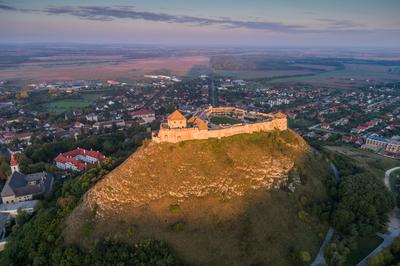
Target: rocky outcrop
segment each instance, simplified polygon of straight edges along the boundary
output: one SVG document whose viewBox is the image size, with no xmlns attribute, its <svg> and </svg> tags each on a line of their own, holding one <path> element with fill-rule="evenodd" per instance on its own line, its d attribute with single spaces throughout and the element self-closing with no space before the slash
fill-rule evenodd
<svg viewBox="0 0 400 266">
<path fill-rule="evenodd" d="M 278 142 L 282 152 L 278 152 L 275 144 L 268 145 L 268 133 L 256 133 L 257 138 L 253 140 L 250 134 L 216 140 L 193 141 L 176 144 L 165 143 L 161 144 L 151 143 L 140 149 L 87 193 L 84 199 L 84 204 L 92 209 L 96 207 L 98 216 L 102 217 L 108 213 L 123 213 L 128 208 L 135 208 L 143 206 L 152 201 L 158 200 L 164 197 L 173 197 L 179 202 L 191 197 L 204 197 L 210 195 L 217 195 L 222 199 L 230 199 L 234 197 L 242 196 L 249 190 L 278 188 L 287 185 L 288 174 L 294 164 L 296 154 L 307 149 L 306 144 L 298 139 L 293 132 L 287 139 L 283 138 L 280 133 L 269 133 L 276 135 L 274 141 Z"/>
</svg>

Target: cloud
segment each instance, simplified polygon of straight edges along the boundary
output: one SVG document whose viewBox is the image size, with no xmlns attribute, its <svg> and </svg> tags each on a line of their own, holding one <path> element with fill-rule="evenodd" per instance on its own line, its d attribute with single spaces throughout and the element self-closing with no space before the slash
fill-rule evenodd
<svg viewBox="0 0 400 266">
<path fill-rule="evenodd" d="M 249 18 L 242 20 L 233 19 L 224 17 L 207 17 L 209 18 L 181 15 L 173 15 L 173 14 L 142 11 L 138 11 L 134 6 L 115 6 L 111 7 L 105 6 L 52 6 L 42 9 L 28 9 L 18 8 L 2 4 L 2 1 L 0 0 L 0 11 L 16 11 L 30 13 L 42 13 L 50 15 L 67 15 L 86 20 L 109 21 L 120 19 L 143 20 L 155 22 L 174 23 L 196 26 L 218 26 L 225 29 L 235 29 L 240 28 L 254 30 L 258 30 L 285 33 L 320 33 L 324 34 L 329 33 L 359 34 L 371 32 L 371 30 L 360 28 L 363 25 L 347 20 L 337 20 L 326 18 L 320 18 L 315 20 L 323 23 L 324 28 L 313 28 L 302 25 L 289 24 L 278 22 L 269 22 L 254 18 Z"/>
<path fill-rule="evenodd" d="M 340 20 L 325 18 L 320 18 L 316 19 L 316 20 L 324 23 L 328 25 L 328 28 L 337 29 L 341 29 L 343 28 L 348 29 L 363 26 L 362 24 L 358 23 L 348 20 Z"/>
<path fill-rule="evenodd" d="M 243 21 L 226 18 L 222 18 L 218 19 L 214 18 L 206 18 L 190 16 L 183 16 L 161 13 L 138 11 L 130 7 L 126 7 L 122 8 L 118 7 L 92 6 L 82 6 L 78 7 L 64 6 L 62 7 L 49 7 L 43 10 L 44 13 L 55 15 L 69 15 L 81 18 L 82 19 L 106 21 L 117 19 L 133 19 L 135 20 L 140 19 L 148 21 L 159 22 L 174 23 L 187 24 L 195 26 L 202 26 L 217 25 L 229 28 L 237 28 L 258 29 L 283 32 L 292 32 L 304 28 L 304 26 L 298 25 L 291 25 L 278 22 Z"/>
<path fill-rule="evenodd" d="M 14 7 L 2 4 L 2 1 L 0 1 L 0 10 L 11 11 L 18 11 L 18 9 Z"/>
</svg>

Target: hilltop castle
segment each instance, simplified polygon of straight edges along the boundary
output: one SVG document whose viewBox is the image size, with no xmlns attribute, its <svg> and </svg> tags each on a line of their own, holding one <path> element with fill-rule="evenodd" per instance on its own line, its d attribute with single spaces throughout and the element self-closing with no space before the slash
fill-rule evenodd
<svg viewBox="0 0 400 266">
<path fill-rule="evenodd" d="M 158 142 L 169 142 L 174 143 L 186 140 L 216 138 L 220 138 L 238 134 L 277 130 L 287 130 L 287 119 L 286 115 L 282 113 L 268 114 L 258 112 L 246 111 L 242 109 L 231 107 L 224 107 L 216 108 L 211 106 L 208 108 L 198 112 L 188 119 L 177 110 L 168 116 L 167 123 L 161 123 L 159 131 L 152 136 L 153 141 Z M 219 121 L 228 121 L 224 124 Z"/>
</svg>

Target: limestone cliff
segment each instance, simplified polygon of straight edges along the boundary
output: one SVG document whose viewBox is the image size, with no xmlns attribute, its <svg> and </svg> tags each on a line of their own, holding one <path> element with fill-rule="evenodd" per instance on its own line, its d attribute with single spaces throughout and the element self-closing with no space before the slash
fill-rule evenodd
<svg viewBox="0 0 400 266">
<path fill-rule="evenodd" d="M 184 260 L 191 264 L 208 265 L 226 263 L 241 265 L 266 261 L 278 265 L 290 256 L 287 246 L 279 244 L 284 239 L 291 242 L 302 239 L 297 243 L 311 253 L 317 251 L 319 238 L 316 232 L 322 230 L 319 223 L 313 227 L 299 223 L 297 215 L 297 197 L 303 193 L 311 200 L 323 198 L 325 194 L 320 180 L 307 176 L 309 172 L 321 176 L 327 169 L 311 160 L 308 144 L 299 136 L 290 130 L 237 135 L 218 139 L 185 141 L 178 143 L 146 143 L 122 164 L 94 186 L 84 197 L 82 203 L 73 212 L 67 221 L 65 233 L 66 242 L 73 242 L 86 246 L 101 237 L 109 237 L 130 242 L 148 238 L 155 238 L 166 240 Z M 300 175 L 298 170 L 303 167 L 302 174 L 310 185 L 305 186 L 298 184 L 294 198 L 285 188 L 289 179 Z M 290 228 L 293 232 L 289 235 L 285 232 L 275 241 L 276 233 Z M 276 242 L 276 247 L 264 246 Z"/>
<path fill-rule="evenodd" d="M 220 140 L 190 141 L 179 144 L 162 144 L 150 143 L 136 152 L 90 191 L 84 200 L 89 207 L 97 206 L 97 214 L 101 216 L 108 212 L 116 213 L 123 212 L 126 207 L 139 207 L 164 197 L 173 197 L 179 202 L 191 197 L 204 197 L 212 194 L 217 195 L 222 199 L 229 199 L 236 196 L 243 196 L 249 189 L 271 189 L 286 185 L 288 174 L 294 165 L 295 156 L 307 150 L 307 145 L 293 133 L 276 133 L 266 133 L 238 135 L 233 137 Z"/>
</svg>

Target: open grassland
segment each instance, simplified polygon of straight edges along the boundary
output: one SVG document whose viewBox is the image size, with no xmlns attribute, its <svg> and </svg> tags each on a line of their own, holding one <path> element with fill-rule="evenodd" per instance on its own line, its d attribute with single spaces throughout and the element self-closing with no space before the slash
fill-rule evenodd
<svg viewBox="0 0 400 266">
<path fill-rule="evenodd" d="M 354 160 L 357 165 L 367 170 L 376 176 L 383 179 L 384 177 L 385 171 L 389 169 L 400 165 L 400 161 L 398 160 L 382 156 L 374 153 L 370 151 L 365 150 L 348 146 L 327 146 L 326 148 L 332 151 L 337 152 L 346 156 Z"/>
</svg>

